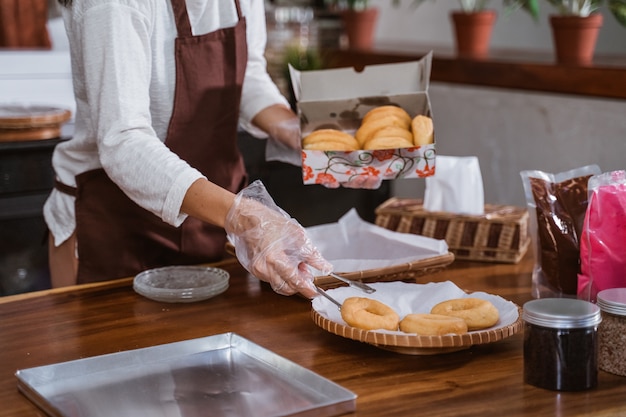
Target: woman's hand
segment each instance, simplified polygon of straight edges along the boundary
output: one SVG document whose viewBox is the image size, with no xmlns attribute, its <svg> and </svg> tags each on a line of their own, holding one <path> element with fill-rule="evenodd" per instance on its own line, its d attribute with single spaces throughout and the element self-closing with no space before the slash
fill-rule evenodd
<svg viewBox="0 0 626 417">
<path fill-rule="evenodd" d="M 291 295 L 299 292 L 310 299 L 317 294 L 309 267 L 315 268 L 325 275 L 332 271 L 332 265 L 326 261 L 312 243 L 303 227 L 275 204 L 260 181 L 256 181 L 238 194 L 226 218 L 225 228 L 229 239 L 233 243 L 238 260 L 246 270 L 259 279 L 269 283 L 275 292 L 285 295 Z"/>
</svg>

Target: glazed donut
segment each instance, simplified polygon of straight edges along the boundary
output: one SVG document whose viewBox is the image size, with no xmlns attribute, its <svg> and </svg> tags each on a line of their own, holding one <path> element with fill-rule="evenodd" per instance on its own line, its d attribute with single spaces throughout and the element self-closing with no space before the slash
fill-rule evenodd
<svg viewBox="0 0 626 417">
<path fill-rule="evenodd" d="M 362 120 L 362 124 L 392 115 L 400 118 L 404 120 L 407 125 L 410 125 L 411 120 L 411 116 L 402 108 L 398 106 L 392 105 L 386 105 L 382 106 L 376 107 L 370 110 L 363 116 Z"/>
<path fill-rule="evenodd" d="M 398 329 L 399 320 L 399 316 L 392 308 L 381 302 L 373 299 L 358 297 L 349 297 L 343 303 L 341 309 L 341 315 L 345 322 L 350 326 L 366 330 L 371 330 L 382 329 L 394 331 Z"/>
<path fill-rule="evenodd" d="M 444 315 L 432 314 L 407 314 L 400 322 L 399 326 L 401 331 L 408 333 L 415 333 L 419 335 L 430 336 L 439 336 L 449 334 L 463 334 L 468 332 L 468 327 L 466 323 L 463 319 Z"/>
<path fill-rule="evenodd" d="M 358 150 L 360 146 L 354 136 L 340 130 L 332 129 L 320 129 L 312 132 L 305 137 L 302 142 L 303 149 L 316 150 Z"/>
<path fill-rule="evenodd" d="M 415 146 L 418 146 L 430 144 L 434 142 L 434 128 L 432 119 L 430 117 L 422 115 L 418 115 L 411 121 L 411 129 L 413 136 L 413 141 Z"/>
<path fill-rule="evenodd" d="M 477 298 L 468 297 L 444 301 L 436 305 L 431 309 L 431 313 L 461 318 L 467 323 L 468 331 L 477 330 L 493 326 L 499 321 L 499 313 L 496 307 L 489 301 Z"/>
</svg>

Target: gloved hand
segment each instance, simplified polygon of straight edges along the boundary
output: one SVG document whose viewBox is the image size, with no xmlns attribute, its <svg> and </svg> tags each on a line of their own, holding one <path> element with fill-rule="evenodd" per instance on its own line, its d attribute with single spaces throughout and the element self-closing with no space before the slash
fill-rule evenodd
<svg viewBox="0 0 626 417">
<path fill-rule="evenodd" d="M 294 117 L 285 119 L 273 124 L 270 129 L 269 133 L 270 137 L 279 142 L 283 145 L 290 149 L 297 150 L 301 150 L 300 120 L 295 115 Z"/>
<path fill-rule="evenodd" d="M 357 175 L 352 178 L 348 181 L 344 182 L 336 182 L 336 181 L 320 184 L 328 188 L 339 188 L 340 186 L 345 188 L 364 189 L 378 189 L 382 184 L 382 177 L 378 176 L 370 175 Z"/>
<path fill-rule="evenodd" d="M 225 228 L 229 239 L 234 246 L 238 260 L 246 270 L 259 279 L 269 283 L 275 292 L 285 295 L 291 295 L 299 292 L 310 299 L 317 294 L 309 266 L 317 269 L 325 275 L 332 271 L 332 265 L 325 260 L 309 239 L 305 229 L 294 219 L 276 205 L 267 192 L 262 182 L 257 180 L 237 194 L 234 203 L 226 217 Z"/>
<path fill-rule="evenodd" d="M 342 187 L 348 188 L 371 189 L 378 189 L 382 184 L 382 177 L 378 176 L 368 175 L 360 175 L 347 182 L 340 183 Z"/>
<path fill-rule="evenodd" d="M 301 166 L 302 162 L 301 153 L 300 120 L 296 117 L 284 120 L 271 126 L 265 152 L 266 161 L 277 161 L 290 164 L 296 166 Z"/>
</svg>

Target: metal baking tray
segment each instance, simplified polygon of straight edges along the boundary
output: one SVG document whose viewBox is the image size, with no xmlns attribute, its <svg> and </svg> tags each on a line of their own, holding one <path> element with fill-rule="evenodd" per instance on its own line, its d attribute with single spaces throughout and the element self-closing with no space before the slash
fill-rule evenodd
<svg viewBox="0 0 626 417">
<path fill-rule="evenodd" d="M 179 417 L 198 416 L 336 416 L 354 411 L 356 407 L 356 394 L 234 333 L 225 333 L 219 335 L 26 369 L 17 370 L 18 388 L 22 393 L 50 416 L 76 417 L 81 416 L 175 416 Z"/>
</svg>

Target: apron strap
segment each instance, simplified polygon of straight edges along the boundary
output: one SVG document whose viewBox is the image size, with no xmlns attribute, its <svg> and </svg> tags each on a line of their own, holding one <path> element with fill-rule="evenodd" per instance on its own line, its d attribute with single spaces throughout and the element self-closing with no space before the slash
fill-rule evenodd
<svg viewBox="0 0 626 417">
<path fill-rule="evenodd" d="M 240 0 L 235 0 L 235 3 L 237 11 L 238 19 L 241 20 L 242 16 L 243 16 L 240 5 Z"/>
<path fill-rule="evenodd" d="M 54 188 L 61 192 L 69 195 L 75 197 L 77 196 L 77 188 L 72 186 L 70 186 L 61 182 L 57 179 L 55 179 L 54 182 Z"/>
<path fill-rule="evenodd" d="M 178 34 L 179 37 L 188 37 L 192 36 L 192 32 L 191 25 L 189 19 L 185 0 L 171 0 L 173 10 Z M 235 4 L 238 18 L 240 21 L 243 16 L 239 0 L 235 0 Z"/>
<path fill-rule="evenodd" d="M 172 7 L 174 14 L 178 35 L 180 37 L 191 37 L 192 35 L 191 25 L 189 19 L 185 0 L 171 0 Z"/>
</svg>

